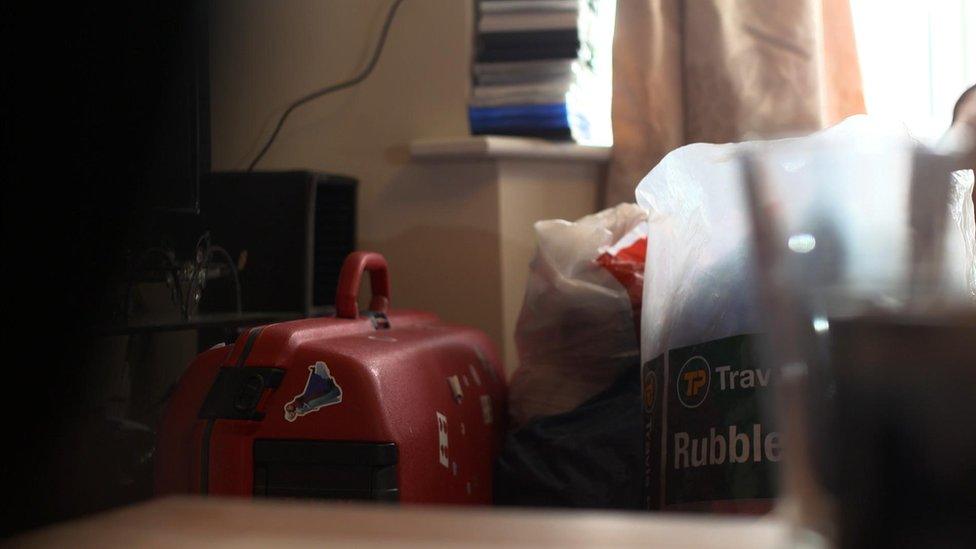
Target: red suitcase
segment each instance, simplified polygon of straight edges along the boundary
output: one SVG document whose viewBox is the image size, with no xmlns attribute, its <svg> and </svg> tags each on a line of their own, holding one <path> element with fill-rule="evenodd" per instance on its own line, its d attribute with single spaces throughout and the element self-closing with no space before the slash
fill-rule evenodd
<svg viewBox="0 0 976 549">
<path fill-rule="evenodd" d="M 345 260 L 337 290 L 336 317 L 297 320 L 253 328 L 240 336 L 234 345 L 211 349 L 198 356 L 181 378 L 164 415 L 158 440 L 155 486 L 157 494 L 186 493 L 385 500 L 461 504 L 490 503 L 492 464 L 500 448 L 506 409 L 504 372 L 488 336 L 474 329 L 447 325 L 430 313 L 391 310 L 388 314 L 390 290 L 385 258 L 375 253 L 355 252 Z M 369 270 L 373 295 L 368 313 L 360 314 L 356 302 L 362 271 Z"/>
</svg>

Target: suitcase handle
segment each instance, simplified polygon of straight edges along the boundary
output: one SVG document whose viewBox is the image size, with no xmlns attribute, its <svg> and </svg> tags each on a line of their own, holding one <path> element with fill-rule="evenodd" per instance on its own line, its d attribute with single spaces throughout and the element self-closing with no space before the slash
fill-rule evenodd
<svg viewBox="0 0 976 549">
<path fill-rule="evenodd" d="M 370 312 L 386 313 L 390 305 L 390 285 L 387 262 L 381 254 L 373 252 L 357 251 L 348 255 L 344 262 L 340 273 L 336 296 L 336 314 L 337 318 L 355 319 L 359 317 L 358 296 L 362 273 L 369 270 L 372 296 L 369 307 Z"/>
</svg>

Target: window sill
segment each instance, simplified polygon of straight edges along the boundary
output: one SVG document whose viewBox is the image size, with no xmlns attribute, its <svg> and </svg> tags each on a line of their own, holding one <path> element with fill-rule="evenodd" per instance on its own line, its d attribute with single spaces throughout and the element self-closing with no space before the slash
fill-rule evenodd
<svg viewBox="0 0 976 549">
<path fill-rule="evenodd" d="M 539 139 L 502 136 L 468 136 L 455 138 L 414 140 L 409 146 L 411 158 L 417 161 L 452 160 L 517 159 L 526 160 L 560 160 L 576 162 L 595 162 L 602 163 L 609 160 L 611 147 L 581 145 L 573 143 L 563 143 L 551 142 Z"/>
</svg>

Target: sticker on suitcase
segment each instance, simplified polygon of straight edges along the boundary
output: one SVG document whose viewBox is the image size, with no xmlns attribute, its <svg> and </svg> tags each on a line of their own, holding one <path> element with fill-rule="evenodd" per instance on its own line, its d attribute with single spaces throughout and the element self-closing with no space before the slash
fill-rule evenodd
<svg viewBox="0 0 976 549">
<path fill-rule="evenodd" d="M 480 395 L 480 401 L 482 412 L 483 421 L 485 425 L 489 425 L 493 423 L 493 412 L 491 396 L 489 395 Z"/>
<path fill-rule="evenodd" d="M 449 448 L 448 433 L 448 423 L 447 418 L 444 414 L 435 411 L 438 431 L 438 455 L 439 463 L 445 467 L 449 467 L 448 446 Z"/>
<path fill-rule="evenodd" d="M 320 361 L 308 367 L 309 375 L 304 390 L 284 406 L 284 418 L 291 423 L 300 417 L 325 407 L 340 403 L 342 399 L 342 392 L 341 388 L 332 376 L 328 367 L 324 362 Z"/>
<path fill-rule="evenodd" d="M 494 383 L 498 383 L 498 377 L 492 365 L 485 355 L 479 347 L 475 346 L 474 350 L 479 362 L 480 366 L 487 372 L 488 376 Z"/>
</svg>

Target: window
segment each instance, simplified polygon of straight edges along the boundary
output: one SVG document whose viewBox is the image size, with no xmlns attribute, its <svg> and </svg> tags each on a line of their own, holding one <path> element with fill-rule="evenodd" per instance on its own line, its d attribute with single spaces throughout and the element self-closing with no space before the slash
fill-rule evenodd
<svg viewBox="0 0 976 549">
<path fill-rule="evenodd" d="M 950 126 L 953 105 L 961 93 L 976 82 L 976 0 L 851 0 L 851 4 L 868 114 L 900 120 L 915 137 L 925 142 L 933 142 Z"/>
</svg>

